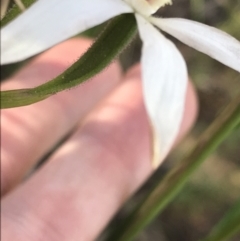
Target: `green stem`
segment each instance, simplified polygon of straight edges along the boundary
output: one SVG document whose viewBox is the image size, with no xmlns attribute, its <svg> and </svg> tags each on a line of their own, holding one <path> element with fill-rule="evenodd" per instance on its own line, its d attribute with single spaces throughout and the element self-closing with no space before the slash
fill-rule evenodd
<svg viewBox="0 0 240 241">
<path fill-rule="evenodd" d="M 240 200 L 239 200 L 234 207 L 230 209 L 230 210 L 225 216 L 213 229 L 209 236 L 201 241 L 226 241 L 233 237 L 235 235 L 239 233 L 240 233 Z"/>
<path fill-rule="evenodd" d="M 54 94 L 64 90 L 69 89 L 82 83 L 97 74 L 111 63 L 117 56 L 130 42 L 136 32 L 136 22 L 133 14 L 124 14 L 113 19 L 108 25 L 103 33 L 98 38 L 95 42 L 83 56 L 63 73 L 54 79 L 44 84 L 34 88 L 5 91 L 1 92 L 1 108 L 9 108 L 31 104 L 44 99 Z"/>
<path fill-rule="evenodd" d="M 199 166 L 217 147 L 231 132 L 240 122 L 240 93 L 239 96 L 231 102 L 223 112 L 203 134 L 199 139 L 196 145 L 187 157 L 173 168 L 161 182 L 148 194 L 144 200 L 127 218 L 127 220 L 123 220 L 123 223 L 114 229 L 110 230 L 107 236 L 105 236 L 104 241 L 130 241 L 134 239 L 140 231 L 152 221 L 180 191 L 190 176 Z"/>
</svg>

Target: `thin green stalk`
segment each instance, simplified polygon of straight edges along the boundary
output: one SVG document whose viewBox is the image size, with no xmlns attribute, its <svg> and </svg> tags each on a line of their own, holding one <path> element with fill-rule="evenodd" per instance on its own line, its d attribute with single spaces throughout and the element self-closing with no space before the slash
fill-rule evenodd
<svg viewBox="0 0 240 241">
<path fill-rule="evenodd" d="M 234 207 L 230 209 L 230 210 L 223 218 L 213 229 L 209 236 L 201 241 L 226 241 L 233 237 L 237 234 L 240 233 L 240 199 L 234 206 Z"/>
<path fill-rule="evenodd" d="M 202 135 L 193 149 L 185 159 L 176 165 L 158 185 L 151 191 L 147 195 L 143 202 L 119 225 L 113 229 L 105 236 L 104 241 L 130 241 L 134 239 L 140 231 L 152 221 L 173 199 L 177 195 L 191 175 L 199 166 L 217 147 L 231 132 L 240 122 L 240 93 L 237 98 L 232 101 L 222 113 L 206 131 Z"/>
<path fill-rule="evenodd" d="M 1 108 L 10 108 L 27 105 L 31 104 L 44 99 L 54 94 L 64 90 L 69 89 L 80 84 L 94 76 L 110 64 L 117 56 L 131 41 L 136 31 L 136 22 L 134 16 L 131 14 L 124 14 L 113 19 L 108 25 L 103 33 L 99 36 L 95 42 L 83 56 L 62 74 L 50 81 L 37 87 L 29 89 L 24 89 L 4 91 L 1 92 Z M 80 97 L 79 101 L 81 101 Z"/>
</svg>

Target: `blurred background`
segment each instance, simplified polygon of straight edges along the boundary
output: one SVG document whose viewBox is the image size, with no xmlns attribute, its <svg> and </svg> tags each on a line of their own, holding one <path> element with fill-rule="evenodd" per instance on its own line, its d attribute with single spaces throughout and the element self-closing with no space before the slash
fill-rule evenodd
<svg viewBox="0 0 240 241">
<path fill-rule="evenodd" d="M 222 144 L 215 153 L 211 155 L 192 177 L 182 191 L 157 219 L 140 235 L 137 241 L 195 241 L 206 236 L 212 228 L 234 204 L 240 197 L 240 128 L 237 128 Z M 194 128 L 187 137 L 172 153 L 150 181 L 138 192 L 133 201 L 137 202 L 144 194 L 149 187 L 152 187 L 157 180 L 165 175 L 178 161 L 182 160 L 184 156 L 198 139 L 199 135 L 209 126 L 224 108 L 240 91 L 240 75 L 236 72 L 212 59 L 186 46 L 170 36 L 168 36 L 178 47 L 184 56 L 187 62 L 190 76 L 196 88 L 198 94 L 200 110 L 197 122 Z M 240 40 L 240 0 L 173 0 L 173 5 L 162 8 L 157 14 L 162 17 L 180 17 L 195 20 L 216 27 L 225 31 Z M 139 61 L 141 46 L 141 42 L 137 35 L 131 45 L 121 54 L 120 58 L 124 69 Z M 1 77 L 4 79 L 16 68 L 16 64 L 2 67 Z M 86 32 L 85 35 L 94 36 L 102 30 L 103 25 Z M 117 216 L 116 221 L 121 221 L 122 217 L 128 212 L 128 206 Z M 234 241 L 240 241 L 240 235 L 231 240 Z"/>
</svg>

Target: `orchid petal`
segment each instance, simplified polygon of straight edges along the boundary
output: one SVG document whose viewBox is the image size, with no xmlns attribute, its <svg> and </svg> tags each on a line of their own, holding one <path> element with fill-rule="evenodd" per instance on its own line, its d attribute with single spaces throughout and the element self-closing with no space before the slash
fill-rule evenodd
<svg viewBox="0 0 240 241">
<path fill-rule="evenodd" d="M 66 1 L 52 0 L 39 0 L 15 20 L 1 30 L 1 64 L 7 64 L 23 60 L 47 49 L 58 43 L 71 37 L 96 25 L 100 24 L 109 19 L 120 14 L 132 12 L 132 8 L 121 0 L 96 0 L 92 1 L 84 0 L 70 0 Z"/>
<path fill-rule="evenodd" d="M 165 38 L 157 29 L 146 20 L 139 15 L 136 14 L 137 21 L 141 38 L 143 42 L 142 56 L 143 88 L 145 103 L 153 128 L 154 142 L 154 155 L 157 159 L 153 163 L 155 167 L 160 164 L 171 148 L 177 136 L 182 119 L 184 110 L 185 97 L 188 77 L 186 64 L 181 54 L 173 43 Z"/>
<path fill-rule="evenodd" d="M 239 72 L 240 72 L 240 42 L 233 37 L 222 31 L 198 22 L 193 21 L 184 19 L 174 18 L 163 19 L 151 17 L 150 21 L 162 30 L 173 36 L 189 46 L 194 48 L 199 51 L 204 53 Z"/>
</svg>

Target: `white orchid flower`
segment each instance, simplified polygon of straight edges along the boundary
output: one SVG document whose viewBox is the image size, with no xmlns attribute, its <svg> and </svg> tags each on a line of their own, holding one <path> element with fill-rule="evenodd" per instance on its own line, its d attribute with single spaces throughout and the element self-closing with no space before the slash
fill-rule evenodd
<svg viewBox="0 0 240 241">
<path fill-rule="evenodd" d="M 143 88 L 146 108 L 149 115 L 154 134 L 155 157 L 157 157 L 157 162 L 153 165 L 158 165 L 164 159 L 173 143 L 179 130 L 184 109 L 185 95 L 188 77 L 186 65 L 182 56 L 173 43 L 166 39 L 157 28 L 170 34 L 186 44 L 206 54 L 239 72 L 240 72 L 240 42 L 234 38 L 219 30 L 190 20 L 175 18 L 164 19 L 151 16 L 160 8 L 167 4 L 171 4 L 171 0 L 64 0 L 38 0 L 35 4 L 17 18 L 17 21 L 13 21 L 1 30 L 1 58 L 2 64 L 13 63 L 27 58 L 43 51 L 64 40 L 103 22 L 115 16 L 125 13 L 133 13 L 136 18 L 139 31 L 143 43 L 142 58 Z"/>
</svg>

